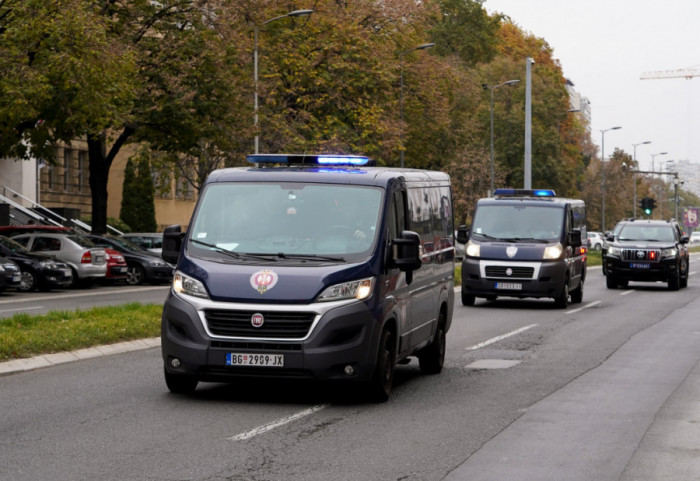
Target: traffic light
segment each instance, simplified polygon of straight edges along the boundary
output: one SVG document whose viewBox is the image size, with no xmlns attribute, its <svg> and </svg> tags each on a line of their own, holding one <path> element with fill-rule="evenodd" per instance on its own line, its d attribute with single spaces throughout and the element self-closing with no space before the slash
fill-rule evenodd
<svg viewBox="0 0 700 481">
<path fill-rule="evenodd" d="M 653 212 L 653 210 L 656 206 L 656 201 L 655 199 L 646 197 L 640 200 L 640 205 L 644 213 L 648 216 Z"/>
</svg>

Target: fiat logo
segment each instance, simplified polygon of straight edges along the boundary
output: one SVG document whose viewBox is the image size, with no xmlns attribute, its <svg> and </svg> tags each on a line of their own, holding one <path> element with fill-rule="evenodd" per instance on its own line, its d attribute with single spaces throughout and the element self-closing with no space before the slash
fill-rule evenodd
<svg viewBox="0 0 700 481">
<path fill-rule="evenodd" d="M 252 315 L 251 320 L 251 325 L 256 328 L 262 327 L 264 323 L 264 316 L 260 313 L 256 313 Z"/>
</svg>

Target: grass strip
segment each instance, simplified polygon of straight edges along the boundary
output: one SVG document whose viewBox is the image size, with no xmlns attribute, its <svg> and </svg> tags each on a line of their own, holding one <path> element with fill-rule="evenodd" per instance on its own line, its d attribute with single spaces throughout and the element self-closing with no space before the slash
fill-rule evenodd
<svg viewBox="0 0 700 481">
<path fill-rule="evenodd" d="M 96 307 L 88 310 L 68 311 L 52 311 L 43 315 L 29 315 L 24 313 L 0 320 L 0 361 L 31 357 L 36 355 L 61 352 L 107 344 L 159 336 L 162 304 L 150 304 L 131 303 L 117 306 Z"/>
</svg>

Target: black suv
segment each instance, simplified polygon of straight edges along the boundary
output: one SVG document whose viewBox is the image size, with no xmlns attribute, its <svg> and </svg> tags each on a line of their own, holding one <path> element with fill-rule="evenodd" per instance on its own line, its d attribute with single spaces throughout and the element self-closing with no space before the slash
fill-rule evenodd
<svg viewBox="0 0 700 481">
<path fill-rule="evenodd" d="M 670 290 L 687 287 L 689 271 L 689 255 L 687 246 L 689 238 L 676 221 L 648 220 L 633 219 L 620 222 L 616 228 L 616 233 L 607 235 L 608 247 L 604 257 L 604 271 L 608 288 L 626 287 L 629 281 L 653 282 L 658 281 L 667 282 Z"/>
</svg>

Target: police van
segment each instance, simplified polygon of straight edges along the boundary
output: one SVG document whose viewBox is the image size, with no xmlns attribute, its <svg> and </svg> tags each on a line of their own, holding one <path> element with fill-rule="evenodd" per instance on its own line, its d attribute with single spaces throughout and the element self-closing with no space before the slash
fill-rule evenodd
<svg viewBox="0 0 700 481">
<path fill-rule="evenodd" d="M 162 258 L 177 265 L 173 283 L 162 313 L 162 352 L 166 385 L 174 393 L 194 392 L 199 382 L 227 382 L 243 376 L 359 382 L 372 400 L 385 401 L 390 395 L 395 365 L 415 355 L 423 373 L 440 373 L 445 359 L 446 334 L 451 326 L 454 298 L 454 226 L 449 175 L 434 171 L 372 167 L 367 157 L 351 156 L 262 154 L 247 156 L 252 166 L 217 170 L 208 176 L 186 233 L 178 225 L 165 228 Z"/>
<path fill-rule="evenodd" d="M 502 296 L 522 298 L 554 298 L 557 307 L 566 308 L 570 298 L 573 303 L 582 302 L 587 262 L 587 248 L 583 242 L 587 238 L 585 205 L 582 200 L 557 198 L 553 190 L 497 189 L 492 197 L 478 200 L 474 212 L 471 227 L 459 226 L 457 238 L 458 242 L 466 243 L 461 272 L 461 297 L 463 306 L 473 306 L 477 297 L 492 300 Z"/>
</svg>

